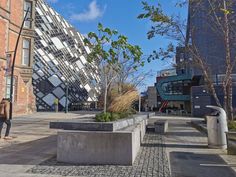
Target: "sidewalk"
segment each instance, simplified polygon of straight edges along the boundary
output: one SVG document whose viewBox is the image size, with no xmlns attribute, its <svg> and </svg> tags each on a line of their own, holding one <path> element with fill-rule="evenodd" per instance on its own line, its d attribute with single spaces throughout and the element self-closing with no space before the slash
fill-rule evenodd
<svg viewBox="0 0 236 177">
<path fill-rule="evenodd" d="M 62 112 L 57 113 L 51 112 L 41 112 L 23 116 L 18 117 L 14 117 L 12 121 L 12 127 L 10 132 L 10 136 L 14 137 L 11 141 L 7 141 L 3 139 L 0 139 L 0 148 L 15 144 L 23 143 L 36 140 L 38 139 L 47 137 L 51 135 L 55 135 L 57 132 L 57 130 L 49 129 L 49 122 L 52 121 L 63 120 L 72 119 L 76 119 L 85 120 L 95 116 L 95 112 L 76 111 L 78 112 L 70 112 L 66 114 Z M 2 131 L 2 136 L 4 136 L 6 125 L 4 125 L 4 129 Z"/>
<path fill-rule="evenodd" d="M 13 119 L 12 135 L 17 137 L 10 141 L 1 140 L 0 145 L 0 176 L 9 177 L 41 177 L 86 176 L 97 176 L 108 177 L 112 176 L 139 177 L 169 177 L 171 172 L 173 177 L 232 177 L 236 176 L 234 171 L 226 164 L 229 163 L 236 168 L 236 156 L 227 156 L 225 150 L 208 149 L 207 144 L 207 139 L 206 135 L 201 133 L 197 130 L 189 125 L 191 118 L 178 118 L 172 117 L 168 118 L 169 122 L 169 132 L 165 135 L 161 135 L 150 133 L 145 134 L 145 140 L 142 144 L 141 148 L 133 166 L 114 166 L 110 165 L 100 166 L 84 166 L 63 164 L 56 161 L 56 130 L 49 129 L 49 122 L 53 120 L 74 119 L 86 120 L 91 118 L 94 114 L 90 112 L 78 112 L 65 115 L 64 113 L 38 113 L 33 115 L 15 118 Z M 148 121 L 152 122 L 163 118 L 158 117 L 154 117 Z"/>
<path fill-rule="evenodd" d="M 76 119 L 85 120 L 95 116 L 94 112 L 80 112 L 60 113 L 46 112 L 40 113 L 36 113 L 31 115 L 16 117 L 13 118 L 12 123 L 11 134 L 14 138 L 11 140 L 0 140 L 0 176 L 7 177 L 57 177 L 61 177 L 61 175 L 53 175 L 33 174 L 25 173 L 27 170 L 32 168 L 36 165 L 55 156 L 56 152 L 56 136 L 57 130 L 49 129 L 49 122 L 54 121 L 68 119 Z M 4 134 L 5 132 L 5 127 L 1 133 Z"/>
<path fill-rule="evenodd" d="M 200 132 L 194 128 L 190 126 L 190 121 L 183 122 L 183 121 L 173 121 L 169 123 L 169 131 L 165 137 L 166 150 L 167 150 L 169 162 L 171 167 L 172 177 L 186 177 L 184 176 L 193 177 L 232 177 L 236 176 L 236 156 L 231 156 L 227 154 L 226 150 L 214 149 L 209 149 L 207 145 L 207 139 L 206 135 Z"/>
</svg>

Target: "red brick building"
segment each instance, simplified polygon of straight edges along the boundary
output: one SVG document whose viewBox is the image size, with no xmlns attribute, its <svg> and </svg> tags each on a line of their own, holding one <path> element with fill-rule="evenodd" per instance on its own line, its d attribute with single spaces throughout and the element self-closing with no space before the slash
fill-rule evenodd
<svg viewBox="0 0 236 177">
<path fill-rule="evenodd" d="M 34 19 L 35 7 L 36 0 L 0 0 L 0 99 L 5 97 L 10 98 L 10 73 L 8 69 L 9 63 L 13 57 L 17 39 L 24 16 L 24 15 L 29 7 L 31 13 L 27 14 L 30 19 Z M 29 20 L 24 23 L 24 27 L 20 39 L 16 55 L 16 59 L 14 76 L 14 98 L 13 109 L 14 115 L 19 114 L 26 114 L 35 111 L 35 97 L 33 93 L 32 80 L 32 71 L 34 50 L 34 24 L 32 20 Z"/>
</svg>

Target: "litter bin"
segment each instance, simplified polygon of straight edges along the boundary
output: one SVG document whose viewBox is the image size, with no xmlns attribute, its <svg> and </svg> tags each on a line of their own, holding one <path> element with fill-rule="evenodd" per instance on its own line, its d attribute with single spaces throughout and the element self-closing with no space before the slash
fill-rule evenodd
<svg viewBox="0 0 236 177">
<path fill-rule="evenodd" d="M 225 110 L 219 107 L 209 105 L 205 107 L 213 109 L 216 111 L 214 113 L 208 116 L 207 117 L 207 122 L 208 140 L 208 147 L 213 148 L 227 149 L 227 143 L 226 136 L 225 132 L 228 132 L 227 120 L 226 119 L 226 115 Z"/>
</svg>

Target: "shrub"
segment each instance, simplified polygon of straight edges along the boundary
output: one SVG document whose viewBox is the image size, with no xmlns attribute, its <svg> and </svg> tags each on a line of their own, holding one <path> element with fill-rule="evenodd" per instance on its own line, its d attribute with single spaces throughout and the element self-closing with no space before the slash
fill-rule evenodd
<svg viewBox="0 0 236 177">
<path fill-rule="evenodd" d="M 119 114 L 117 113 L 112 113 L 111 116 L 111 121 L 115 121 L 121 118 Z"/>
<path fill-rule="evenodd" d="M 96 121 L 99 122 L 107 122 L 111 121 L 111 113 L 99 113 L 101 114 L 97 114 L 95 118 Z"/>
<path fill-rule="evenodd" d="M 127 113 L 130 115 L 136 114 L 138 112 L 134 109 L 132 108 L 128 110 L 127 109 Z"/>
<path fill-rule="evenodd" d="M 126 118 L 129 116 L 127 112 L 120 112 L 119 115 L 121 119 Z"/>
<path fill-rule="evenodd" d="M 108 113 L 110 112 L 104 113 L 100 113 L 96 115 L 95 120 L 98 122 L 106 122 L 115 121 L 120 119 L 127 118 L 132 115 L 136 113 L 137 112 L 132 109 L 129 110 L 125 112 L 121 112 L 117 113 L 118 112 Z"/>
<path fill-rule="evenodd" d="M 230 121 L 228 124 L 228 126 L 229 130 L 233 130 L 236 131 L 236 122 L 234 121 Z"/>
</svg>

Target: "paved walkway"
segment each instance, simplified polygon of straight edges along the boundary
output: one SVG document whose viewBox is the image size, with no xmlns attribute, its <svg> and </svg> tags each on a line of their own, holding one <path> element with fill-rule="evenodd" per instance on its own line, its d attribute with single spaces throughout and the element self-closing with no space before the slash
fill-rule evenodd
<svg viewBox="0 0 236 177">
<path fill-rule="evenodd" d="M 76 112 L 71 112 L 66 114 L 64 113 L 59 113 L 47 112 L 37 113 L 30 115 L 18 117 L 14 117 L 12 121 L 12 126 L 10 134 L 14 137 L 12 141 L 6 141 L 2 139 L 0 139 L 0 148 L 2 148 L 10 145 L 15 144 L 23 143 L 36 140 L 38 139 L 47 137 L 51 135 L 55 135 L 57 132 L 57 130 L 49 129 L 49 122 L 52 121 L 62 120 L 73 119 L 78 119 L 82 120 L 85 119 L 85 120 L 95 116 L 95 112 L 85 112 L 80 111 Z M 6 126 L 4 124 L 4 128 L 2 131 L 2 136 L 4 135 Z"/>
<path fill-rule="evenodd" d="M 236 163 L 236 157 L 226 155 L 226 151 L 220 150 L 208 149 L 206 136 L 190 126 L 188 123 L 191 119 L 182 118 L 174 119 L 174 117 L 169 118 L 169 132 L 164 136 L 150 133 L 146 134 L 145 139 L 138 156 L 133 166 L 75 166 L 56 162 L 56 130 L 51 130 L 47 127 L 50 121 L 66 119 L 77 118 L 85 120 L 95 114 L 78 112 L 72 113 L 66 115 L 62 113 L 42 113 L 14 119 L 12 131 L 12 135 L 17 137 L 10 141 L 0 141 L 0 176 L 7 177 L 49 177 L 76 176 L 95 176 L 108 177 L 112 176 L 153 177 L 169 177 L 171 172 L 173 177 L 232 177 L 236 176 L 234 172 L 225 162 L 230 163 L 233 167 Z M 153 121 L 161 117 L 154 117 Z M 171 169 L 168 168 L 170 164 Z"/>
<path fill-rule="evenodd" d="M 26 116 L 16 117 L 12 120 L 12 124 L 11 135 L 15 139 L 8 141 L 0 139 L 0 177 L 26 177 L 30 176 L 35 177 L 48 177 L 48 175 L 37 175 L 24 173 L 29 169 L 42 162 L 55 156 L 56 152 L 56 136 L 57 130 L 49 129 L 49 122 L 54 121 L 68 119 L 87 119 L 93 117 L 95 114 L 92 112 L 71 112 L 67 114 L 63 113 L 43 113 L 38 113 Z M 5 129 L 3 129 L 2 134 L 5 133 Z M 53 177 L 57 177 L 55 174 Z"/>
<path fill-rule="evenodd" d="M 185 122 L 186 121 L 172 121 L 169 125 L 169 131 L 165 137 L 167 150 L 172 173 L 172 177 L 232 177 L 236 176 L 236 173 L 229 166 L 236 167 L 236 156 L 231 156 L 225 154 L 227 154 L 226 150 L 214 149 L 209 149 L 207 145 L 207 139 L 206 135 L 191 127 L 189 121 Z M 232 165 L 227 165 L 227 163 L 230 164 Z"/>
</svg>

